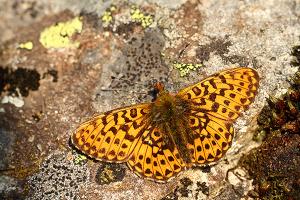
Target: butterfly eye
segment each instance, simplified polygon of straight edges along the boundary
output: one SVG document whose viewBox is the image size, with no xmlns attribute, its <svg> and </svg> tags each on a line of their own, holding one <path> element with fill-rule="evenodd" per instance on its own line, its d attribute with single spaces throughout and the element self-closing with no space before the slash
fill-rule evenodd
<svg viewBox="0 0 300 200">
<path fill-rule="evenodd" d="M 158 93 L 159 92 L 155 89 L 151 89 L 153 90 L 148 91 L 148 95 L 150 95 L 152 97 L 151 102 L 153 102 L 157 99 Z"/>
</svg>

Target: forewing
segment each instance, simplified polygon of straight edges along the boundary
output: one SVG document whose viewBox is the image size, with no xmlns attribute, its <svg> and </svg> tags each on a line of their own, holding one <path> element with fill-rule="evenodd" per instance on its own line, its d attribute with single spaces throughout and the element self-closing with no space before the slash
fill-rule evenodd
<svg viewBox="0 0 300 200">
<path fill-rule="evenodd" d="M 242 68 L 229 69 L 213 75 L 194 85 L 188 87 L 180 91 L 177 95 L 191 103 L 193 109 L 205 112 L 220 119 L 229 120 L 233 121 L 238 117 L 241 111 L 247 109 L 250 103 L 253 102 L 255 96 L 259 85 L 259 79 L 258 75 L 256 71 L 250 68 Z"/>
<path fill-rule="evenodd" d="M 135 148 L 148 125 L 148 117 L 150 104 L 139 104 L 114 110 L 95 116 L 90 120 L 80 125 L 72 136 L 71 139 L 75 147 L 87 155 L 99 160 L 121 162 L 128 160 L 129 157 Z"/>
<path fill-rule="evenodd" d="M 234 132 L 232 124 L 237 118 L 240 115 L 241 111 L 247 109 L 251 102 L 253 101 L 258 89 L 259 83 L 259 78 L 257 72 L 250 68 L 240 67 L 242 68 L 229 69 L 213 75 L 196 84 L 181 90 L 177 95 L 189 103 L 191 111 L 189 118 L 189 125 L 193 134 L 195 139 L 193 144 L 188 144 L 188 147 L 191 151 L 193 155 L 193 162 L 198 163 L 204 163 L 214 161 L 222 157 L 225 152 L 227 151 L 231 144 Z"/>
<path fill-rule="evenodd" d="M 157 128 L 150 126 L 145 132 L 145 137 L 140 138 L 130 158 L 127 163 L 130 168 L 138 175 L 150 179 L 161 182 L 165 182 L 170 178 L 176 175 L 185 168 L 185 164 L 180 156 L 176 147 L 168 147 L 163 141 L 163 133 Z"/>
</svg>

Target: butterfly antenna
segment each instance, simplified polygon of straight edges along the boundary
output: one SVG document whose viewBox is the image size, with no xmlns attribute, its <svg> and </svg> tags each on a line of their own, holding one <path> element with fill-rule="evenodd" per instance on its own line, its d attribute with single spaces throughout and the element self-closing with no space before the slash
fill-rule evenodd
<svg viewBox="0 0 300 200">
<path fill-rule="evenodd" d="M 188 44 L 185 44 L 184 48 L 180 51 L 178 55 L 178 59 L 180 59 L 185 52 L 186 50 L 190 45 L 190 43 L 186 43 Z"/>
<path fill-rule="evenodd" d="M 123 91 L 129 91 L 127 90 L 119 89 L 105 88 L 101 88 L 101 91 L 111 91 L 109 92 L 114 91 L 118 91 L 116 92 Z"/>
</svg>

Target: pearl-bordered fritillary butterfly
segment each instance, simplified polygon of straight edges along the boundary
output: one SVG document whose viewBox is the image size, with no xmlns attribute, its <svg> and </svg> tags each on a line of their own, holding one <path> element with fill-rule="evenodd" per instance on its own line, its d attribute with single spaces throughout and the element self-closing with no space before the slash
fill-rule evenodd
<svg viewBox="0 0 300 200">
<path fill-rule="evenodd" d="M 234 133 L 233 123 L 239 116 L 242 110 L 246 110 L 254 99 L 258 89 L 259 83 L 259 77 L 257 72 L 251 68 L 241 67 L 223 71 L 215 74 L 195 84 L 181 90 L 176 94 L 172 94 L 166 91 L 160 83 L 156 84 L 155 88 L 158 92 L 158 96 L 153 102 L 134 105 L 113 110 L 98 115 L 86 122 L 80 125 L 72 136 L 71 139 L 75 147 L 87 155 L 98 160 L 110 162 L 127 162 L 128 166 L 138 175 L 157 181 L 164 182 L 178 174 L 181 171 L 196 165 L 206 164 L 220 159 L 226 152 L 230 148 Z"/>
</svg>

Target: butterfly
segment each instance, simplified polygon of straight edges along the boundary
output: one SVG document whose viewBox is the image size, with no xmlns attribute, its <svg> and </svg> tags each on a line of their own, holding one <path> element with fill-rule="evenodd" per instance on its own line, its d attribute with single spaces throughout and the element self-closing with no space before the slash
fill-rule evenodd
<svg viewBox="0 0 300 200">
<path fill-rule="evenodd" d="M 248 109 L 249 105 L 253 102 L 259 86 L 259 77 L 257 72 L 251 68 L 241 67 L 219 72 L 195 84 L 181 90 L 176 94 L 172 94 L 165 90 L 163 84 L 157 82 L 154 87 L 158 92 L 156 99 L 152 102 L 133 105 L 112 110 L 95 116 L 78 127 L 71 137 L 72 142 L 76 148 L 85 154 L 97 160 L 120 163 L 125 162 L 138 175 L 159 182 L 164 182 L 175 176 L 180 172 L 193 166 L 205 164 L 216 161 L 224 155 L 231 145 L 234 133 L 233 123 L 240 115 L 242 111 Z"/>
</svg>

